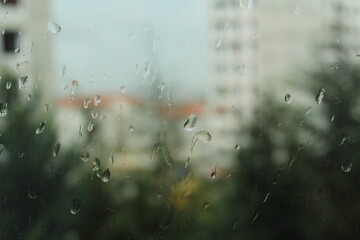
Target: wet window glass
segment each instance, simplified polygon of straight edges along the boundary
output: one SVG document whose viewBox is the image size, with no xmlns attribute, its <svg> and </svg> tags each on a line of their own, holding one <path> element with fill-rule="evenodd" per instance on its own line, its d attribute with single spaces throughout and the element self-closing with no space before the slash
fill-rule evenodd
<svg viewBox="0 0 360 240">
<path fill-rule="evenodd" d="M 360 48 L 358 39 L 360 31 L 360 2 L 353 0 L 280 0 L 276 1 L 258 0 L 111 0 L 105 1 L 73 0 L 0 0 L 0 239 L 48 240 L 122 239 L 360 239 L 360 96 Z"/>
</svg>

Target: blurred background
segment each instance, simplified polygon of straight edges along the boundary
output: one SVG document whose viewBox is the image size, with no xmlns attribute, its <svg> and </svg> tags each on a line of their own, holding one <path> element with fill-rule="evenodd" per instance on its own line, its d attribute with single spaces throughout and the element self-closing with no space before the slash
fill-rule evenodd
<svg viewBox="0 0 360 240">
<path fill-rule="evenodd" d="M 360 121 L 360 49 L 358 41 L 360 34 L 360 2 L 352 0 L 280 0 L 276 1 L 256 0 L 110 0 L 106 1 L 80 0 L 0 0 L 0 239 L 58 239 L 65 240 L 100 239 L 359 239 L 360 215 Z"/>
</svg>

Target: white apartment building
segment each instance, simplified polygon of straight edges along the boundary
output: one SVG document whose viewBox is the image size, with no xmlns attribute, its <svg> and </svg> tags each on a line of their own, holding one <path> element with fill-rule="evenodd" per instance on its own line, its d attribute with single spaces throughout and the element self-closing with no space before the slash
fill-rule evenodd
<svg viewBox="0 0 360 240">
<path fill-rule="evenodd" d="M 9 74 L 15 74 L 20 77 L 25 75 L 29 77 L 23 92 L 30 95 L 32 87 L 37 83 L 41 91 L 44 103 L 50 103 L 53 99 L 53 91 L 52 89 L 54 85 L 51 49 L 52 38 L 57 37 L 48 30 L 48 24 L 50 20 L 50 1 L 44 0 L 1 0 L 0 7 L 0 26 L 1 30 L 0 39 L 0 66 Z"/>
</svg>

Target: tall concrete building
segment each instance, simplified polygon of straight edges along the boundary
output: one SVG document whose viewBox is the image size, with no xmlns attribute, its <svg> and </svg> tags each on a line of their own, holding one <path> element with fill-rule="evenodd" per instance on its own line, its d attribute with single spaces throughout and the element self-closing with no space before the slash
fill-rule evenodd
<svg viewBox="0 0 360 240">
<path fill-rule="evenodd" d="M 23 90 L 29 95 L 33 86 L 38 85 L 43 97 L 42 101 L 47 102 L 52 101 L 53 92 L 52 88 L 54 85 L 51 49 L 51 42 L 54 34 L 48 30 L 48 24 L 50 20 L 50 2 L 46 0 L 1 0 L 0 7 L 0 24 L 1 29 L 0 40 L 0 65 L 3 69 L 2 73 L 6 72 L 10 74 L 15 74 L 18 78 L 27 76 L 27 82 Z"/>
<path fill-rule="evenodd" d="M 231 161 L 235 156 L 235 144 L 246 144 L 246 140 L 241 140 L 243 126 L 252 121 L 254 108 L 265 92 L 271 93 L 276 100 L 285 104 L 284 97 L 286 93 L 291 93 L 293 104 L 302 104 L 308 106 L 315 104 L 313 96 L 307 96 L 305 92 L 294 84 L 300 81 L 306 81 L 308 71 L 317 70 L 324 64 L 330 68 L 335 65 L 336 58 L 340 51 L 345 54 L 350 61 L 357 61 L 359 53 L 359 37 L 360 17 L 359 13 L 360 1 L 343 0 L 316 1 L 306 0 L 291 1 L 287 0 L 274 1 L 258 0 L 208 0 L 208 70 L 209 90 L 207 99 L 209 130 L 213 135 L 213 147 L 210 156 L 224 166 L 231 166 Z"/>
<path fill-rule="evenodd" d="M 209 129 L 213 136 L 213 147 L 210 154 L 215 162 L 219 163 L 224 167 L 230 167 L 235 154 L 235 146 L 241 142 L 239 138 L 239 126 L 249 121 L 253 115 L 252 113 L 255 102 L 258 80 L 258 7 L 256 1 L 249 0 L 245 1 L 233 0 L 209 0 L 208 5 L 208 75 L 209 79 L 208 106 L 208 111 L 207 118 L 209 122 Z"/>
</svg>

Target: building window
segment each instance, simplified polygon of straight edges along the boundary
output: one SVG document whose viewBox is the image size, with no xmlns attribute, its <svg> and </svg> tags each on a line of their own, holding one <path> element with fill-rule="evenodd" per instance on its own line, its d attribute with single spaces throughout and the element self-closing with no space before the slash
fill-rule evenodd
<svg viewBox="0 0 360 240">
<path fill-rule="evenodd" d="M 1 0 L 2 4 L 11 5 L 16 5 L 18 2 L 18 0 Z"/>
<path fill-rule="evenodd" d="M 11 52 L 15 52 L 15 50 L 17 47 L 18 36 L 17 32 L 5 32 L 5 34 L 3 36 L 3 51 L 8 53 Z"/>
</svg>

